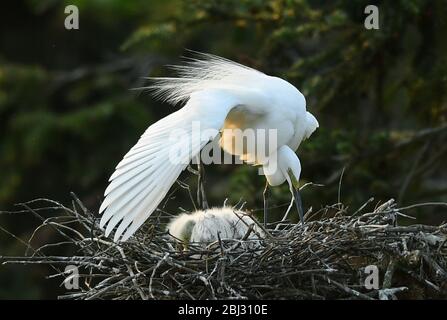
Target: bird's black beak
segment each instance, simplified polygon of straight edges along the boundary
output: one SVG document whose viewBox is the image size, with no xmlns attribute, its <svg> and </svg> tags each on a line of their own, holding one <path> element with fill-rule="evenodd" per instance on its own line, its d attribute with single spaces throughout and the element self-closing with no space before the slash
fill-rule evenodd
<svg viewBox="0 0 447 320">
<path fill-rule="evenodd" d="M 300 219 L 302 225 L 304 225 L 304 212 L 302 204 L 301 196 L 298 188 L 292 188 L 293 190 L 293 194 L 295 202 Z"/>
</svg>

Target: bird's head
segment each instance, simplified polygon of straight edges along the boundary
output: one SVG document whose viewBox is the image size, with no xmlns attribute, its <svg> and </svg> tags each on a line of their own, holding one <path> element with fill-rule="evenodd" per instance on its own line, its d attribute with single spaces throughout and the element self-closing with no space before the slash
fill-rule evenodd
<svg viewBox="0 0 447 320">
<path fill-rule="evenodd" d="M 268 182 L 272 186 L 276 186 L 281 184 L 287 181 L 291 186 L 298 187 L 298 184 L 301 172 L 301 164 L 299 159 L 295 152 L 287 146 L 281 146 L 275 154 L 270 155 L 268 162 L 264 166 L 264 173 Z"/>
<path fill-rule="evenodd" d="M 172 236 L 181 241 L 181 243 L 179 243 L 179 247 L 184 248 L 182 249 L 187 250 L 190 242 L 193 229 L 196 223 L 193 216 L 189 215 L 185 213 L 186 214 L 182 214 L 168 224 L 167 229 Z"/>
<path fill-rule="evenodd" d="M 264 173 L 268 182 L 272 186 L 277 186 L 287 181 L 291 192 L 293 195 L 302 224 L 304 219 L 304 214 L 301 202 L 301 197 L 299 191 L 299 182 L 301 171 L 301 164 L 299 158 L 293 150 L 287 146 L 283 146 L 277 150 L 276 154 L 270 157 L 268 162 L 264 167 Z"/>
</svg>

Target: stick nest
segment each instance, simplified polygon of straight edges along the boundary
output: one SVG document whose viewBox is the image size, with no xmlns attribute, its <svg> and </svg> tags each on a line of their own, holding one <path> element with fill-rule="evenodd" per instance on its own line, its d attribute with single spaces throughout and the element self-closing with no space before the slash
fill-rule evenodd
<svg viewBox="0 0 447 320">
<path fill-rule="evenodd" d="M 104 236 L 98 225 L 98 217 L 89 212 L 75 196 L 72 209 L 53 201 L 42 199 L 23 204 L 24 211 L 31 212 L 43 221 L 29 241 L 25 241 L 29 253 L 22 257 L 0 257 L 0 263 L 50 264 L 56 272 L 49 277 L 60 277 L 63 282 L 67 275 L 64 271 L 67 264 L 79 267 L 80 286 L 78 290 L 69 290 L 58 298 L 67 299 L 397 299 L 447 298 L 447 223 L 439 226 L 419 225 L 401 226 L 397 224 L 406 208 L 398 208 L 392 200 L 368 210 L 371 199 L 355 212 L 350 212 L 340 204 L 326 207 L 313 214 L 308 213 L 306 225 L 285 223 L 272 226 L 265 230 L 266 238 L 255 245 L 246 245 L 250 240 L 220 240 L 205 247 L 191 245 L 187 251 L 178 250 L 171 236 L 163 230 L 161 214 L 127 242 L 116 244 Z M 32 241 L 43 226 L 50 226 L 64 238 L 61 242 L 47 244 L 37 249 L 30 248 Z M 73 254 L 51 255 L 46 252 L 67 247 Z M 39 212 L 44 209 L 55 210 L 50 218 L 44 218 Z M 378 270 L 378 284 L 367 277 Z M 41 207 L 42 200 L 49 206 Z M 369 287 L 365 287 L 365 281 L 369 283 Z"/>
</svg>

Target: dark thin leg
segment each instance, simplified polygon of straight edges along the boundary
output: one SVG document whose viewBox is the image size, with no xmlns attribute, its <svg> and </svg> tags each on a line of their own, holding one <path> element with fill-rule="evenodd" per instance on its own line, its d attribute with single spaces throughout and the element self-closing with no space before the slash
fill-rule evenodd
<svg viewBox="0 0 447 320">
<path fill-rule="evenodd" d="M 304 225 L 304 211 L 303 209 L 301 197 L 298 189 L 293 188 L 293 193 L 294 191 L 293 197 L 294 195 L 295 202 L 300 219 L 302 225 Z"/>
<path fill-rule="evenodd" d="M 263 193 L 264 209 L 264 227 L 268 226 L 267 225 L 268 207 L 268 198 L 270 194 L 270 190 L 268 182 L 266 180 L 266 183 L 265 188 Z"/>
<path fill-rule="evenodd" d="M 200 159 L 200 154 L 197 159 L 198 175 L 197 196 L 198 205 L 202 207 L 201 208 L 205 210 L 209 208 L 204 188 L 205 178 L 205 171 Z"/>
</svg>

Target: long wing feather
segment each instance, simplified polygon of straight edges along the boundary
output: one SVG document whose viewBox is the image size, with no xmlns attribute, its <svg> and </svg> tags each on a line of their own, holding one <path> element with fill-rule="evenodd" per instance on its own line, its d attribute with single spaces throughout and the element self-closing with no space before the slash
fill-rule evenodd
<svg viewBox="0 0 447 320">
<path fill-rule="evenodd" d="M 203 131 L 214 128 L 216 133 L 221 128 L 228 113 L 232 108 L 240 103 L 238 99 L 227 92 L 216 90 L 205 90 L 198 92 L 192 93 L 188 102 L 183 108 L 162 119 L 149 127 L 136 144 L 123 158 L 110 178 L 110 183 L 105 192 L 105 199 L 99 211 L 103 213 L 100 223 L 101 228 L 106 226 L 106 237 L 117 227 L 114 236 L 114 241 L 125 241 L 145 222 L 166 195 L 172 185 L 194 156 L 198 154 L 205 144 L 216 136 L 200 136 Z M 178 146 L 179 143 L 183 147 L 178 154 L 177 161 L 172 161 L 172 146 Z M 172 140 L 175 130 L 181 130 L 182 135 L 177 142 Z M 199 134 L 193 132 L 195 120 L 200 127 Z"/>
</svg>

